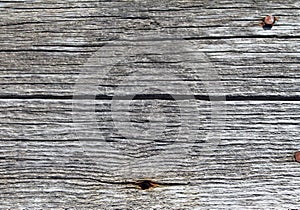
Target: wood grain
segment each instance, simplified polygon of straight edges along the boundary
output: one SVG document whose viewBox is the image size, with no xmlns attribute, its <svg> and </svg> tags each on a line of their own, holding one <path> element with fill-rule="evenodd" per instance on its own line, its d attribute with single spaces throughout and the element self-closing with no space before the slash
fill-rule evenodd
<svg viewBox="0 0 300 210">
<path fill-rule="evenodd" d="M 266 2 L 258 0 L 236 1 L 195 1 L 191 0 L 151 1 L 132 0 L 114 1 L 72 0 L 63 1 L 0 1 L 0 209 L 300 209 L 299 188 L 300 165 L 293 160 L 293 153 L 299 149 L 299 120 L 300 116 L 299 73 L 300 62 L 299 2 L 295 0 Z M 271 31 L 263 30 L 259 25 L 260 19 L 269 13 L 280 18 Z M 136 183 L 145 179 L 159 183 L 156 187 L 142 191 Z M 105 56 L 110 58 L 111 65 L 99 61 L 105 61 Z M 131 96 L 135 90 L 139 94 Z"/>
</svg>

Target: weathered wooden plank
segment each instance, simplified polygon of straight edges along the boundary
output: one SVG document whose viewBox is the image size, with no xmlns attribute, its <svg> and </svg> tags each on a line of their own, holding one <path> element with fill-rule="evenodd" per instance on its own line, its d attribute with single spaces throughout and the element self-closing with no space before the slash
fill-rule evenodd
<svg viewBox="0 0 300 210">
<path fill-rule="evenodd" d="M 99 133 L 89 133 L 91 123 L 84 118 L 79 122 L 72 122 L 72 100 L 10 100 L 6 102 L 2 100 L 0 104 L 6 110 L 1 112 L 1 135 L 5 140 L 1 148 L 2 172 L 3 184 L 1 200 L 3 207 L 11 206 L 10 199 L 11 192 L 15 195 L 14 202 L 21 207 L 36 207 L 61 208 L 76 204 L 78 208 L 140 208 L 144 207 L 161 208 L 200 208 L 238 208 L 242 206 L 266 208 L 271 205 L 283 208 L 297 207 L 298 203 L 297 197 L 300 171 L 297 163 L 292 163 L 292 153 L 299 148 L 299 102 L 240 101 L 226 102 L 227 112 L 218 118 L 224 122 L 222 131 L 211 128 L 212 136 L 206 134 L 210 128 L 208 123 L 201 124 L 196 127 L 197 136 L 202 138 L 184 140 L 184 134 L 175 135 L 174 141 L 168 139 L 173 136 L 169 135 L 150 145 L 141 139 L 132 139 L 125 143 L 114 130 L 109 109 L 110 101 L 96 101 L 97 119 L 101 119 L 98 125 Z M 141 192 L 133 183 L 142 178 L 150 178 L 165 184 L 148 192 Z M 197 107 L 201 113 L 199 117 L 204 123 L 211 115 L 211 101 L 194 101 L 190 107 Z M 154 121 L 155 112 L 160 112 L 165 107 L 176 108 L 176 101 L 150 101 L 150 106 L 157 105 L 148 121 Z M 77 119 L 91 113 L 92 107 L 90 101 L 79 101 L 81 108 Z M 142 101 L 133 101 L 132 113 L 140 108 Z M 148 124 L 141 119 L 136 124 Z M 101 135 L 108 136 L 103 141 Z M 221 136 L 220 140 L 212 137 Z M 152 137 L 151 141 L 159 140 Z"/>
<path fill-rule="evenodd" d="M 95 7 L 95 2 L 74 2 L 66 7 L 61 4 L 40 3 L 32 9 L 33 4 L 22 3 L 6 5 L 12 12 L 8 13 L 13 18 L 8 18 L 5 12 L 3 21 L 17 21 L 14 13 L 25 15 L 19 19 L 47 19 L 40 23 L 28 20 L 21 22 L 27 24 L 11 23 L 3 24 L 3 39 L 1 64 L 5 70 L 1 76 L 2 88 L 2 96 L 19 95 L 69 95 L 73 93 L 73 87 L 76 82 L 76 74 L 80 71 L 78 65 L 83 64 L 92 51 L 106 40 L 114 40 L 118 38 L 124 38 L 133 32 L 136 37 L 141 29 L 145 29 L 145 25 L 152 23 L 158 19 L 160 23 L 149 31 L 160 29 L 160 34 L 178 34 L 182 37 L 199 40 L 192 42 L 201 50 L 206 53 L 222 78 L 218 83 L 220 93 L 250 95 L 262 92 L 267 95 L 298 95 L 297 73 L 299 54 L 298 38 L 293 38 L 294 34 L 290 37 L 283 35 L 280 24 L 276 26 L 275 30 L 268 32 L 264 31 L 255 24 L 256 20 L 242 19 L 246 15 L 239 10 L 244 9 L 254 12 L 266 9 L 262 2 L 239 3 L 234 6 L 229 2 L 190 3 L 183 6 L 178 2 L 172 2 L 167 5 L 161 3 L 134 2 L 104 3 L 99 5 L 102 16 L 93 16 L 99 12 Z M 287 7 L 280 6 L 284 17 L 293 16 L 293 18 L 284 18 L 291 27 L 296 27 L 298 15 L 292 13 L 297 10 L 298 3 L 291 1 Z M 204 90 L 197 76 L 189 72 L 191 81 L 185 83 L 192 88 L 194 94 L 201 94 Z M 114 87 L 103 86 L 104 94 L 112 95 Z M 278 3 L 268 3 L 268 9 L 278 9 Z M 243 35 L 240 30 L 252 29 L 251 34 Z M 42 32 L 43 26 L 55 28 L 51 31 Z M 121 36 L 116 37 L 109 32 L 115 33 L 115 29 L 120 30 Z M 213 30 L 221 30 L 219 35 L 215 36 Z M 250 27 L 244 25 L 242 21 L 249 21 Z M 118 11 L 108 9 L 117 5 Z M 227 37 L 228 29 L 231 34 L 239 34 Z M 142 30 L 143 36 L 150 33 Z M 20 74 L 25 69 L 28 75 Z M 218 21 L 219 25 L 214 25 L 214 21 Z M 237 30 L 232 24 L 238 24 Z M 31 40 L 24 47 L 26 40 Z M 204 24 L 205 30 L 203 28 L 199 23 Z M 262 37 L 256 37 L 259 32 Z M 63 43 L 57 43 L 61 38 Z M 282 35 L 282 39 L 275 38 Z M 285 69 L 288 64 L 290 69 Z M 192 32 L 196 27 L 196 33 Z M 15 33 L 20 29 L 21 33 Z M 116 24 L 112 28 L 111 24 Z M 100 32 L 105 29 L 105 33 Z M 119 84 L 114 82 L 114 86 Z M 102 19 L 99 23 L 98 18 Z M 97 37 L 98 41 L 93 38 Z M 16 45 L 15 49 L 12 45 Z"/>
<path fill-rule="evenodd" d="M 278 1 L 197 1 L 189 0 L 155 1 L 113 1 L 69 0 L 64 2 L 43 0 L 39 1 L 0 1 L 0 209 L 9 209 L 169 209 L 290 209 L 300 208 L 298 200 L 300 167 L 293 160 L 293 153 L 299 149 L 299 4 L 298 0 Z M 266 31 L 258 26 L 260 19 L 267 14 L 274 14 L 280 18 L 272 30 Z M 148 190 L 140 190 L 136 182 L 142 179 L 150 179 L 159 183 L 158 187 Z M 112 63 L 108 71 L 103 71 L 105 62 L 96 61 L 109 55 L 112 59 L 124 57 L 121 63 Z M 129 101 L 133 91 L 146 94 Z M 165 48 L 159 46 L 168 43 Z M 117 98 L 124 94 L 126 98 Z M 216 99 L 213 95 L 222 96 Z M 117 44 L 122 50 L 118 51 Z"/>
<path fill-rule="evenodd" d="M 113 122 L 113 115 L 122 115 L 127 112 L 131 115 L 133 124 L 147 124 L 147 116 L 150 122 L 159 124 L 163 122 L 164 118 L 170 118 L 174 120 L 168 123 L 178 126 L 171 129 L 177 130 L 180 127 L 183 116 L 187 112 L 181 112 L 178 101 L 165 101 L 157 100 L 153 101 L 143 100 L 137 100 L 131 101 L 131 109 L 126 109 L 125 102 L 119 101 L 118 107 L 111 110 L 111 100 L 84 101 L 62 100 L 30 100 L 16 99 L 14 100 L 1 100 L 0 106 L 1 120 L 2 126 L 7 126 L 7 130 L 2 130 L 2 136 L 5 136 L 12 140 L 18 136 L 23 137 L 28 140 L 61 140 L 72 139 L 73 134 L 72 130 L 84 129 L 86 125 L 94 123 L 92 118 L 86 117 L 89 115 L 94 115 L 97 121 L 96 125 L 100 132 L 102 128 L 112 129 L 115 125 Z M 222 111 L 216 118 L 216 122 L 211 118 L 214 111 L 210 101 L 196 100 L 192 101 L 187 101 L 186 110 L 195 109 L 199 115 L 197 120 L 201 123 L 194 128 L 200 133 L 204 130 L 213 129 L 213 124 L 217 122 L 222 124 L 226 127 L 225 132 L 238 132 L 241 128 L 245 132 L 251 132 L 252 129 L 256 132 L 267 132 L 267 135 L 272 135 L 268 132 L 275 132 L 274 135 L 278 135 L 275 131 L 280 128 L 280 132 L 288 131 L 292 133 L 297 131 L 299 116 L 299 102 L 283 101 L 227 101 Z M 156 122 L 150 117 L 156 117 L 156 113 L 165 115 Z M 74 103 L 78 104 L 74 112 Z M 144 119 L 140 113 L 147 115 Z M 227 134 L 233 138 L 234 134 Z M 61 138 L 59 131 L 63 132 Z M 65 132 L 68 127 L 69 132 Z M 193 119 L 194 115 L 189 117 Z M 288 129 L 294 127 L 291 131 Z M 221 130 L 215 132 L 224 132 Z M 21 131 L 18 126 L 22 127 Z M 52 130 L 50 126 L 54 126 Z M 86 134 L 91 136 L 93 134 Z"/>
<path fill-rule="evenodd" d="M 299 72 L 297 71 L 299 67 L 299 43 L 298 39 L 287 40 L 275 38 L 267 41 L 263 38 L 255 39 L 236 39 L 224 41 L 214 41 L 207 44 L 205 40 L 199 41 L 187 42 L 194 45 L 208 57 L 203 65 L 212 64 L 215 70 L 221 77 L 220 81 L 217 81 L 220 93 L 231 95 L 254 95 L 260 93 L 267 95 L 295 95 L 299 94 L 298 85 Z M 88 61 L 84 58 L 89 54 L 56 52 L 29 52 L 25 54 L 15 53 L 5 53 L 2 59 L 1 66 L 5 69 L 1 75 L 1 95 L 6 97 L 12 95 L 35 95 L 40 94 L 57 96 L 58 95 L 72 95 L 74 90 L 74 85 L 77 81 L 79 72 L 86 70 L 80 65 Z M 186 71 L 184 65 L 174 65 L 167 67 L 170 71 L 182 76 L 187 87 L 188 85 L 195 94 L 201 94 L 206 91 L 202 87 L 203 79 L 198 72 Z M 109 77 L 115 78 L 110 81 L 102 79 L 107 75 L 90 76 L 99 82 L 99 94 L 103 94 L 112 95 L 115 87 L 119 85 L 125 75 L 129 77 L 128 73 L 133 66 L 125 66 L 123 68 L 124 73 L 116 72 L 111 71 Z M 147 72 L 151 75 L 151 70 L 154 71 L 160 66 L 144 61 L 144 64 L 138 63 L 134 68 L 140 68 L 141 72 Z M 11 61 L 18 58 L 21 63 L 12 63 Z M 14 65 L 9 67 L 5 65 L 7 63 Z M 25 73 L 19 74 L 25 70 L 29 73 Z M 257 42 L 254 44 L 250 45 L 251 42 Z M 11 57 L 8 61 L 7 56 Z M 134 62 L 143 62 L 138 60 Z"/>
</svg>

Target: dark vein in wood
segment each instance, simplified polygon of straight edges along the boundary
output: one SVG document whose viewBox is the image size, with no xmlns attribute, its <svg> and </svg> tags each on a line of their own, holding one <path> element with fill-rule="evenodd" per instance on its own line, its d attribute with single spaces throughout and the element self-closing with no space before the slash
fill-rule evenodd
<svg viewBox="0 0 300 210">
<path fill-rule="evenodd" d="M 219 99 L 223 97 L 222 95 L 217 96 L 201 95 L 181 95 L 171 94 L 173 95 L 167 94 L 138 94 L 134 95 L 118 96 L 98 95 L 94 96 L 94 95 L 40 95 L 0 95 L 0 99 L 37 99 L 60 100 L 62 99 L 67 100 L 74 100 L 72 99 L 81 100 L 92 100 L 90 99 L 99 100 L 186 100 L 191 99 L 202 100 L 206 100 L 206 101 Z M 284 101 L 300 101 L 300 95 L 291 95 L 287 96 L 283 95 L 248 95 L 243 96 L 239 95 L 226 95 L 226 101 Z"/>
</svg>

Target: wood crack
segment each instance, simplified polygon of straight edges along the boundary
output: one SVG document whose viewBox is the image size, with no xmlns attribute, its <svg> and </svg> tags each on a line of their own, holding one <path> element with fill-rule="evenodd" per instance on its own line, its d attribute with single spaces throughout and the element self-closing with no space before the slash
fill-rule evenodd
<svg viewBox="0 0 300 210">
<path fill-rule="evenodd" d="M 167 94 L 137 94 L 135 95 L 116 96 L 104 95 L 46 95 L 0 95 L 0 99 L 37 99 L 60 100 L 75 100 L 73 99 L 80 100 L 93 100 L 91 99 L 98 100 L 167 100 L 171 101 L 178 100 L 187 100 L 191 99 L 208 101 L 224 97 L 226 97 L 226 101 L 300 101 L 300 95 L 292 95 L 288 96 L 284 95 L 225 95 L 216 95 L 212 96 L 206 95 L 189 95 Z"/>
</svg>

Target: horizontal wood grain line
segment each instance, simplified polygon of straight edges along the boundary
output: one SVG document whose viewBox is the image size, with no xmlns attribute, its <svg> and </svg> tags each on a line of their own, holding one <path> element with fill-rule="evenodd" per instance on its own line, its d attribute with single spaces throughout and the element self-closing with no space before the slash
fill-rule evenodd
<svg viewBox="0 0 300 210">
<path fill-rule="evenodd" d="M 77 21 L 81 20 L 85 22 L 86 18 L 107 18 L 113 18 L 114 16 L 86 16 L 87 17 L 81 16 L 77 16 L 79 17 L 67 17 L 63 19 L 56 20 L 40 21 L 28 21 L 24 22 L 10 23 L 0 24 L 0 27 L 2 27 L 5 29 L 6 27 L 17 26 L 35 25 L 39 25 L 43 26 L 49 24 L 49 25 L 57 23 L 65 23 Z M 62 33 L 64 32 L 52 30 L 54 31 L 50 31 L 48 32 L 56 33 Z M 39 31 L 42 32 L 46 32 L 48 31 Z M 22 29 L 25 31 L 26 31 L 26 29 Z M 118 17 L 116 15 L 115 18 Z M 103 29 L 105 29 L 104 27 Z M 90 30 L 92 30 L 91 28 Z M 0 34 L 2 34 L 1 32 Z"/>
<path fill-rule="evenodd" d="M 73 180 L 93 182 L 102 184 L 121 185 L 137 185 L 137 184 L 139 180 L 133 181 L 120 181 L 114 180 L 116 181 L 103 180 L 90 177 L 87 177 L 73 176 L 70 174 L 64 174 L 60 175 L 60 176 L 56 174 L 52 175 L 51 174 L 39 175 L 33 175 L 29 176 L 23 173 L 23 176 L 20 180 L 20 177 L 16 177 L 10 176 L 8 181 L 12 182 L 16 181 L 17 182 L 21 180 L 29 180 L 27 181 L 34 180 L 36 181 L 41 180 L 64 180 L 69 181 Z M 193 183 L 186 182 L 188 183 L 168 182 L 155 182 L 158 184 L 162 186 L 182 186 L 191 184 Z M 23 161 L 27 159 L 21 160 L 20 158 L 20 161 Z M 208 182 L 211 179 L 207 179 Z M 32 160 L 36 160 L 38 159 L 34 159 Z"/>
<path fill-rule="evenodd" d="M 120 96 L 98 95 L 40 95 L 36 94 L 32 95 L 0 95 L 0 99 L 25 99 L 23 100 L 32 99 L 37 99 L 58 100 L 74 100 L 72 99 L 81 100 L 88 100 L 92 99 L 97 100 L 184 100 L 191 99 L 211 101 L 218 100 L 225 101 L 223 100 L 230 101 L 300 101 L 300 95 L 288 95 L 290 96 L 278 95 L 278 92 L 277 95 L 252 95 L 248 96 L 238 95 L 190 95 L 166 94 L 141 94 Z"/>
<path fill-rule="evenodd" d="M 65 49 L 53 49 L 47 48 L 49 49 L 0 49 L 0 53 L 3 52 L 50 52 L 48 53 L 53 52 L 63 52 L 76 53 L 91 52 L 95 52 L 95 50 L 87 50 L 69 49 L 63 48 Z M 102 44 L 98 46 L 100 46 L 100 47 L 104 45 Z"/>
<path fill-rule="evenodd" d="M 67 6 L 64 4 L 57 4 L 62 6 L 60 6 L 54 7 L 56 6 L 50 7 L 43 6 L 39 7 L 20 7 L 20 3 L 19 6 L 18 4 L 19 7 L 7 7 L 7 8 L 15 10 L 15 11 L 20 10 L 27 10 L 31 12 L 31 11 L 38 10 L 62 10 L 79 9 L 92 9 L 96 8 L 92 6 L 86 6 L 82 5 L 78 6 Z M 13 3 L 11 2 L 6 2 L 9 3 Z M 19 3 L 21 2 L 17 2 Z M 32 5 L 34 5 L 33 3 Z"/>
<path fill-rule="evenodd" d="M 191 40 L 216 40 L 239 39 L 263 39 L 268 38 L 275 39 L 273 38 L 284 39 L 291 39 L 296 38 L 296 39 L 300 38 L 300 36 L 298 35 L 285 35 L 269 34 L 263 35 L 255 34 L 252 34 L 248 35 L 234 35 L 228 36 L 224 35 L 216 36 L 185 36 L 178 38 L 175 36 L 171 38 L 169 37 L 165 37 L 161 36 L 160 38 L 154 37 L 153 39 L 145 38 L 133 39 L 135 40 L 129 39 L 120 38 L 118 41 L 138 42 L 141 41 L 169 41 L 173 40 L 175 41 L 186 40 L 190 41 Z"/>
<path fill-rule="evenodd" d="M 240 36 L 242 35 L 230 36 L 209 36 L 189 37 L 182 38 L 185 40 L 193 40 L 210 39 L 216 39 L 214 40 L 223 39 L 255 39 L 274 38 L 283 39 L 296 38 L 300 38 L 300 36 L 296 35 L 280 35 L 274 34 L 270 35 L 266 35 L 250 34 L 252 35 L 248 35 Z"/>
</svg>

